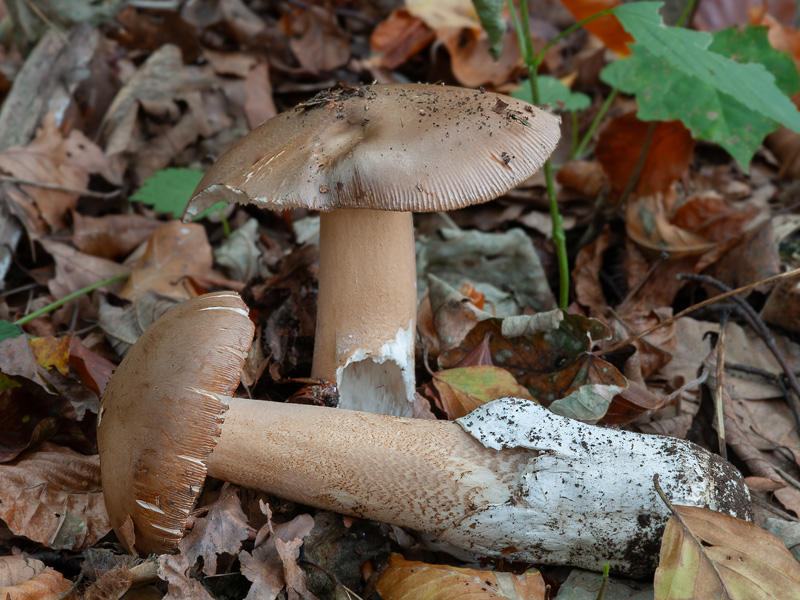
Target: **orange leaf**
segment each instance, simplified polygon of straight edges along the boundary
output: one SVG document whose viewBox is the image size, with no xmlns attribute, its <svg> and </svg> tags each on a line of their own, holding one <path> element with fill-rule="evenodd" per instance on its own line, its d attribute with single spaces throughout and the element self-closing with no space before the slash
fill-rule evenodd
<svg viewBox="0 0 800 600">
<path fill-rule="evenodd" d="M 392 554 L 388 568 L 382 573 L 376 585 L 377 592 L 386 600 L 453 600 L 467 598 L 474 600 L 544 600 L 546 591 L 544 581 L 540 573 L 534 570 L 518 575 L 511 573 L 487 571 L 455 567 L 447 565 L 437 565 L 414 561 L 408 561 L 398 554 Z"/>
<path fill-rule="evenodd" d="M 409 13 L 406 9 L 400 8 L 393 11 L 386 20 L 382 22 L 374 29 L 370 38 L 370 45 L 372 50 L 382 55 L 379 59 L 379 65 L 384 68 L 393 69 L 401 65 L 431 43 L 436 37 L 435 33 L 419 18 Z"/>
<path fill-rule="evenodd" d="M 89 349 L 77 337 L 72 337 L 69 346 L 69 364 L 80 377 L 82 382 L 98 396 L 101 396 L 116 366 L 110 361 Z"/>
<path fill-rule="evenodd" d="M 607 15 L 594 20 L 585 25 L 585 29 L 597 37 L 610 49 L 619 55 L 624 56 L 631 55 L 627 45 L 635 40 L 625 31 L 615 16 Z M 597 13 L 609 8 L 612 8 L 621 4 L 620 0 L 562 0 L 563 4 L 575 18 L 578 21 L 588 18 Z"/>
<path fill-rule="evenodd" d="M 689 131 L 678 121 L 672 122 L 657 122 L 635 191 L 637 195 L 647 195 L 666 191 L 673 182 L 682 176 L 688 167 L 693 154 L 694 142 Z M 597 158 L 609 178 L 613 191 L 618 194 L 622 193 L 628 185 L 643 149 L 650 123 L 639 121 L 633 113 L 628 113 L 610 121 L 604 128 L 599 138 L 595 152 Z"/>
</svg>

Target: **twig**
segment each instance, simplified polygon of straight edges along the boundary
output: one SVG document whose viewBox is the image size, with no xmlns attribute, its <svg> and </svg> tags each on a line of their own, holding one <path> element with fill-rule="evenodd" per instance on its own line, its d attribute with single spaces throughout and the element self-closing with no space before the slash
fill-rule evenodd
<svg viewBox="0 0 800 600">
<path fill-rule="evenodd" d="M 796 269 L 791 271 L 768 278 L 758 282 L 746 285 L 726 293 L 720 294 L 711 298 L 689 307 L 667 319 L 637 334 L 593 353 L 597 356 L 601 356 L 617 350 L 638 340 L 648 335 L 661 328 L 672 324 L 680 318 L 707 306 L 760 286 L 790 278 L 800 275 L 800 269 Z"/>
<path fill-rule="evenodd" d="M 665 260 L 669 258 L 669 254 L 662 251 L 658 258 L 655 259 L 645 275 L 641 277 L 637 283 L 632 287 L 620 304 L 621 306 L 626 304 L 641 288 L 646 281 L 650 278 L 657 267 Z"/>
<path fill-rule="evenodd" d="M 722 394 L 724 383 L 724 361 L 726 341 L 726 328 L 729 318 L 729 313 L 726 309 L 722 314 L 719 327 L 720 327 L 719 334 L 717 341 L 716 375 L 715 390 L 715 408 L 716 412 L 719 453 L 723 459 L 727 460 L 727 448 L 725 436 L 725 425 L 723 399 Z"/>
<path fill-rule="evenodd" d="M 769 329 L 754 309 L 737 294 L 738 290 L 733 290 L 723 283 L 709 276 L 689 274 L 679 276 L 683 279 L 690 279 L 713 285 L 719 289 L 725 290 L 747 316 L 751 325 L 756 332 L 760 336 L 783 370 L 794 395 L 789 396 L 790 400 L 789 404 L 794 416 L 796 425 L 800 431 L 800 383 L 791 366 L 777 344 Z M 796 274 L 797 270 L 790 272 Z"/>
<path fill-rule="evenodd" d="M 63 30 L 53 22 L 37 7 L 35 3 L 30 0 L 25 0 L 26 5 L 27 4 L 31 11 L 35 13 L 39 19 L 52 29 L 61 40 L 64 45 L 69 45 L 69 40 Z"/>
<path fill-rule="evenodd" d="M 11 176 L 0 175 L 0 181 L 21 185 L 28 185 L 48 189 L 78 194 L 82 196 L 101 199 L 109 199 L 118 196 L 121 192 L 117 190 L 110 192 L 100 192 L 79 188 L 75 188 L 54 183 L 23 179 Z"/>
</svg>

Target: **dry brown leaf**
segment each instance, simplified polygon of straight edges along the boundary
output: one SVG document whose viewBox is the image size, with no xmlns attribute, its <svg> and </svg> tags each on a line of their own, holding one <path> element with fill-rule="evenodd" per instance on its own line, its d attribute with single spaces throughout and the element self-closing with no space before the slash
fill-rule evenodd
<svg viewBox="0 0 800 600">
<path fill-rule="evenodd" d="M 626 232 L 635 242 L 653 254 L 665 252 L 673 259 L 702 255 L 703 269 L 713 263 L 741 238 L 747 226 L 751 224 L 759 211 L 752 207 L 734 207 L 715 192 L 707 192 L 689 197 L 676 209 L 677 198 L 673 187 L 665 193 L 661 193 L 629 199 L 626 210 Z"/>
<path fill-rule="evenodd" d="M 245 79 L 244 86 L 245 96 L 244 109 L 248 124 L 252 130 L 264 121 L 275 116 L 277 111 L 272 94 L 272 86 L 270 81 L 268 63 L 261 62 L 249 71 Z"/>
<path fill-rule="evenodd" d="M 44 563 L 36 559 L 30 558 L 23 555 L 0 556 L 0 589 L 6 587 L 15 585 L 20 582 L 30 579 L 44 571 L 46 567 Z"/>
<path fill-rule="evenodd" d="M 292 8 L 282 18 L 281 23 L 289 39 L 289 46 L 302 67 L 313 73 L 331 71 L 347 63 L 350 57 L 350 38 L 339 26 L 331 5 L 319 6 L 311 4 L 301 8 Z"/>
<path fill-rule="evenodd" d="M 77 550 L 89 547 L 110 531 L 111 527 L 105 510 L 100 479 L 99 457 L 82 455 L 68 448 L 45 442 L 37 449 L 21 455 L 14 461 L 0 466 L 0 474 L 3 484 L 0 488 L 0 517 L 16 535 L 21 535 L 52 548 Z"/>
<path fill-rule="evenodd" d="M 56 276 L 47 284 L 51 292 L 56 298 L 62 298 L 71 293 L 88 286 L 113 277 L 127 274 L 131 269 L 116 262 L 82 253 L 67 245 L 49 240 L 42 240 L 41 242 L 45 249 L 53 258 L 56 264 Z M 122 283 L 116 283 L 100 289 L 108 291 L 119 291 Z"/>
<path fill-rule="evenodd" d="M 373 31 L 370 38 L 370 44 L 372 51 L 377 54 L 371 58 L 370 62 L 380 67 L 388 69 L 394 69 L 403 64 L 436 39 L 436 33 L 426 25 L 422 19 L 413 15 L 404 8 L 399 8 L 392 11 L 387 19 L 380 23 Z"/>
<path fill-rule="evenodd" d="M 242 541 L 248 538 L 248 527 L 246 518 L 242 510 L 237 487 L 229 485 L 225 487 L 218 501 L 208 507 L 206 516 L 196 518 L 193 528 L 179 543 L 178 554 L 161 556 L 158 575 L 169 583 L 169 598 L 176 599 L 191 598 L 199 600 L 212 598 L 195 576 L 191 574 L 199 557 L 203 558 L 203 572 L 207 575 L 216 575 L 217 567 L 217 555 L 223 553 L 234 555 L 240 551 Z"/>
<path fill-rule="evenodd" d="M 263 501 L 259 501 L 261 509 L 267 517 L 267 521 L 256 536 L 255 547 L 252 553 L 242 551 L 239 555 L 243 575 L 254 584 L 245 600 L 274 600 L 286 584 L 289 598 L 303 598 L 303 600 L 313 600 L 314 596 L 306 589 L 304 574 L 296 564 L 303 538 L 309 534 L 314 526 L 314 519 L 308 514 L 299 515 L 290 521 L 277 525 L 272 524 L 272 512 Z"/>
<path fill-rule="evenodd" d="M 453 74 L 461 85 L 472 88 L 486 85 L 496 87 L 504 85 L 513 80 L 525 70 L 519 48 L 519 41 L 513 29 L 507 31 L 502 38 L 502 51 L 496 62 L 489 51 L 488 35 L 482 29 L 468 28 L 442 28 L 436 32 L 438 40 L 443 43 L 451 57 L 451 67 Z"/>
<path fill-rule="evenodd" d="M 659 566 L 655 575 L 655 598 L 672 600 L 710 598 L 737 600 L 791 600 L 800 598 L 800 565 L 778 537 L 754 525 L 717 512 L 695 507 L 675 506 L 682 519 L 670 518 L 663 536 Z"/>
<path fill-rule="evenodd" d="M 44 565 L 41 561 L 17 555 L 0 557 L 0 597 L 4 600 L 60 600 L 74 597 L 74 595 L 65 596 L 72 587 L 72 582 L 68 580 L 60 573 Z"/>
<path fill-rule="evenodd" d="M 84 216 L 77 212 L 73 212 L 73 233 L 72 240 L 76 247 L 83 253 L 101 258 L 113 260 L 123 259 L 148 238 L 162 224 L 152 218 L 134 214 L 112 214 L 99 217 Z"/>
<path fill-rule="evenodd" d="M 101 149 L 79 131 L 74 130 L 65 136 L 56 125 L 53 113 L 48 113 L 35 139 L 25 147 L 13 147 L 0 153 L 0 169 L 7 174 L 21 179 L 58 185 L 74 189 L 86 189 L 90 174 L 108 171 L 108 162 Z M 65 191 L 20 184 L 21 188 L 34 203 L 49 227 L 56 230 L 64 228 L 66 213 L 76 208 L 79 194 L 73 191 Z"/>
<path fill-rule="evenodd" d="M 579 304 L 598 314 L 604 314 L 607 304 L 600 280 L 600 270 L 602 266 L 604 254 L 610 244 L 610 229 L 606 225 L 601 234 L 590 244 L 584 247 L 579 251 L 575 261 L 575 266 L 572 272 L 576 298 Z"/>
<path fill-rule="evenodd" d="M 607 177 L 598 161 L 570 160 L 561 167 L 558 171 L 556 179 L 563 186 L 576 191 L 585 197 L 592 200 L 596 199 L 608 182 Z"/>
<path fill-rule="evenodd" d="M 414 561 L 408 561 L 398 554 L 392 554 L 388 568 L 382 572 L 375 588 L 385 600 L 456 600 L 466 598 L 473 600 L 544 600 L 546 592 L 544 580 L 539 572 L 532 570 L 520 575 L 504 572 L 485 571 L 442 565 L 437 565 Z"/>
<path fill-rule="evenodd" d="M 150 236 L 145 252 L 135 265 L 129 279 L 120 295 L 129 300 L 134 300 L 146 292 L 154 292 L 170 297 L 186 299 L 197 295 L 187 280 L 191 276 L 208 277 L 213 275 L 212 267 L 213 263 L 212 252 L 203 227 L 195 223 L 184 224 L 175 220 L 163 225 Z"/>
<path fill-rule="evenodd" d="M 129 5 L 115 15 L 116 22 L 123 27 L 110 30 L 111 37 L 127 48 L 150 53 L 155 51 L 165 44 L 170 43 L 180 47 L 184 59 L 187 64 L 195 62 L 201 54 L 201 49 L 198 34 L 194 27 L 184 20 L 177 12 L 168 10 L 158 11 L 151 11 L 141 10 Z"/>
</svg>

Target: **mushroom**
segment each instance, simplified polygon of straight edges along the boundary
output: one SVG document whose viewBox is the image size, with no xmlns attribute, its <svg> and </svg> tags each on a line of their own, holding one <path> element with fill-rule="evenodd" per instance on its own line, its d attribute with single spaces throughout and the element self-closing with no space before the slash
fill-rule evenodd
<svg viewBox="0 0 800 600">
<path fill-rule="evenodd" d="M 235 292 L 219 292 L 193 298 L 169 310 L 147 329 L 122 361 L 103 394 L 98 422 L 98 443 L 105 500 L 111 524 L 128 550 L 141 553 L 163 553 L 176 549 L 206 474 L 289 500 L 358 517 L 396 524 L 437 537 L 444 545 L 481 555 L 533 563 L 569 564 L 597 570 L 608 561 L 616 573 L 645 574 L 655 567 L 660 535 L 670 515 L 652 488 L 652 474 L 659 473 L 661 486 L 676 504 L 710 507 L 742 518 L 751 518 L 748 494 L 740 474 L 728 463 L 687 441 L 600 428 L 557 416 L 531 401 L 508 398 L 489 403 L 456 422 L 397 417 L 371 413 L 232 397 L 254 333 L 246 306 Z"/>
<path fill-rule="evenodd" d="M 337 382 L 341 407 L 409 416 L 414 393 L 414 352 L 416 305 L 416 276 L 412 211 L 445 211 L 491 200 L 532 176 L 552 152 L 560 135 L 558 117 L 511 97 L 461 88 L 415 84 L 394 84 L 344 88 L 322 93 L 310 101 L 270 119 L 241 139 L 214 163 L 199 184 L 184 213 L 187 221 L 218 201 L 248 203 L 275 210 L 303 207 L 320 211 L 320 266 L 318 312 L 312 376 Z"/>
</svg>

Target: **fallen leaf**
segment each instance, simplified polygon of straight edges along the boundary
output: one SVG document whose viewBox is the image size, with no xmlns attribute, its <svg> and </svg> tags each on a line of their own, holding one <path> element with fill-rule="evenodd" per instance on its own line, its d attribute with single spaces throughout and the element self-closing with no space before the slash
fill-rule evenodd
<svg viewBox="0 0 800 600">
<path fill-rule="evenodd" d="M 40 186 L 20 184 L 21 189 L 33 202 L 50 228 L 57 230 L 66 227 L 65 216 L 76 208 L 79 195 L 74 189 L 86 189 L 91 174 L 103 172 L 109 168 L 108 162 L 101 149 L 79 131 L 75 130 L 64 136 L 56 125 L 54 115 L 49 113 L 33 141 L 25 147 L 12 147 L 0 153 L 0 170 L 20 179 L 62 186 L 71 190 L 48 189 Z"/>
<path fill-rule="evenodd" d="M 202 571 L 207 575 L 217 575 L 217 555 L 224 553 L 235 555 L 239 552 L 242 543 L 248 536 L 248 527 L 246 518 L 242 510 L 237 487 L 227 484 L 217 502 L 206 508 L 206 516 L 196 518 L 192 528 L 178 544 L 178 554 L 162 555 L 159 562 L 158 575 L 168 583 L 168 597 L 175 600 L 189 598 L 200 600 L 207 600 L 212 598 L 193 573 L 197 561 L 201 556 L 203 560 Z"/>
<path fill-rule="evenodd" d="M 621 195 L 629 184 L 642 153 L 649 129 L 655 123 L 648 150 L 642 166 L 637 184 L 633 191 L 638 195 L 649 195 L 665 191 L 687 171 L 694 152 L 694 141 L 689 131 L 680 121 L 664 122 L 644 122 L 637 119 L 635 113 L 631 112 L 610 120 L 601 131 L 595 150 L 596 157 L 606 174 L 614 194 Z"/>
<path fill-rule="evenodd" d="M 521 386 L 507 370 L 499 367 L 485 365 L 450 369 L 434 373 L 430 391 L 435 393 L 435 400 L 440 410 L 444 412 L 450 420 L 460 418 L 481 405 L 494 399 L 509 396 L 534 400 L 525 387 Z"/>
<path fill-rule="evenodd" d="M 278 112 L 273 99 L 272 88 L 269 75 L 268 62 L 260 62 L 246 74 L 244 85 L 245 96 L 244 109 L 247 119 L 248 125 L 253 129 L 268 119 L 274 117 Z"/>
<path fill-rule="evenodd" d="M 492 86 L 497 87 L 512 81 L 525 72 L 525 67 L 521 57 L 518 38 L 512 27 L 502 38 L 502 49 L 497 61 L 493 59 L 489 49 L 489 37 L 482 28 L 441 28 L 436 32 L 438 40 L 442 42 L 450 55 L 452 72 L 460 84 L 466 87 Z"/>
<path fill-rule="evenodd" d="M 114 214 L 97 217 L 84 216 L 77 212 L 73 212 L 73 232 L 72 241 L 81 252 L 101 258 L 116 260 L 125 258 L 151 235 L 154 230 L 161 226 L 161 223 L 145 216 L 134 214 Z"/>
<path fill-rule="evenodd" d="M 39 337 L 28 340 L 33 353 L 34 358 L 38 364 L 46 369 L 55 368 L 63 375 L 67 376 L 69 363 L 69 348 L 72 335 L 64 337 Z"/>
<path fill-rule="evenodd" d="M 97 395 L 101 396 L 116 366 L 115 364 L 86 347 L 77 336 L 69 336 L 69 365 L 80 378 L 84 385 Z"/>
<path fill-rule="evenodd" d="M 187 280 L 192 276 L 207 277 L 212 275 L 213 258 L 210 246 L 206 237 L 205 229 L 201 225 L 192 223 L 184 224 L 174 219 L 163 225 L 150 236 L 144 253 L 134 266 L 129 279 L 120 294 L 124 299 L 135 300 L 145 292 L 153 292 L 170 297 L 186 299 L 197 295 Z"/>
<path fill-rule="evenodd" d="M 664 532 L 659 563 L 655 576 L 655 595 L 657 599 L 710 598 L 790 600 L 800 598 L 800 565 L 777 536 L 747 522 L 703 508 L 675 506 L 681 518 L 671 517 Z"/>
<path fill-rule="evenodd" d="M 567 403 L 575 417 L 593 421 L 603 416 L 597 412 L 601 402 L 605 408 L 613 395 L 627 386 L 625 379 L 614 366 L 589 352 L 593 342 L 606 338 L 610 331 L 598 321 L 556 310 L 527 317 L 512 317 L 504 319 L 485 319 L 473 328 L 458 347 L 441 354 L 439 360 L 441 367 L 447 367 L 456 364 L 473 348 L 482 343 L 487 334 L 491 334 L 489 346 L 494 364 L 508 370 L 520 384 L 526 387 L 534 398 L 547 405 L 574 395 Z M 586 394 L 590 394 L 592 398 L 588 405 Z M 578 391 L 586 386 L 586 391 Z"/>
<path fill-rule="evenodd" d="M 296 561 L 299 556 L 302 539 L 308 535 L 314 526 L 314 519 L 308 514 L 299 515 L 288 522 L 276 525 L 272 524 L 272 512 L 266 504 L 260 502 L 261 508 L 268 520 L 256 536 L 256 546 L 252 553 L 243 550 L 239 555 L 243 575 L 254 584 L 245 600 L 274 600 L 286 584 L 290 599 L 299 597 L 308 600 L 315 599 L 306 588 L 302 572 L 298 572 Z"/>
<path fill-rule="evenodd" d="M 20 387 L 0 391 L 0 431 L 3 435 L 0 439 L 0 463 L 5 463 L 13 460 L 23 452 L 52 437 L 58 429 L 65 412 L 64 402 L 60 397 L 43 394 L 37 396 Z"/>
<path fill-rule="evenodd" d="M 384 599 L 401 600 L 453 600 L 467 598 L 478 600 L 545 600 L 547 591 L 544 580 L 538 571 L 531 570 L 519 575 L 513 573 L 486 571 L 413 561 L 408 561 L 398 554 L 392 554 L 388 568 L 382 572 L 375 587 Z"/>
<path fill-rule="evenodd" d="M 630 52 L 628 44 L 633 43 L 633 39 L 624 29 L 614 15 L 606 15 L 586 24 L 585 28 L 599 39 L 610 49 L 621 56 L 628 56 Z M 567 8 L 577 21 L 581 21 L 590 17 L 603 10 L 620 5 L 620 0 L 562 0 L 563 5 Z"/>
<path fill-rule="evenodd" d="M 0 557 L 0 597 L 4 600 L 58 600 L 75 598 L 75 594 L 68 594 L 73 587 L 73 583 L 57 571 L 48 567 L 41 561 L 21 555 Z"/>
<path fill-rule="evenodd" d="M 201 54 L 201 48 L 199 39 L 196 29 L 184 20 L 178 12 L 170 10 L 154 11 L 141 10 L 129 5 L 115 15 L 117 28 L 110 28 L 110 36 L 126 48 L 148 53 L 156 51 L 164 45 L 169 43 L 177 45 L 180 49 L 184 60 L 187 64 L 195 62 Z"/>
<path fill-rule="evenodd" d="M 80 550 L 91 546 L 110 531 L 111 527 L 106 512 L 101 489 L 99 457 L 82 455 L 68 448 L 44 442 L 38 449 L 26 452 L 13 461 L 0 466 L 0 477 L 4 482 L 0 489 L 0 517 L 16 535 L 20 535 L 54 549 Z"/>
<path fill-rule="evenodd" d="M 330 5 L 320 6 L 311 4 L 302 8 L 289 8 L 280 21 L 289 40 L 289 46 L 302 67 L 313 73 L 331 71 L 347 63 L 350 57 L 350 38 L 339 26 L 337 19 Z"/>
<path fill-rule="evenodd" d="M 756 215 L 757 209 L 746 207 L 734 207 L 716 193 L 710 192 L 689 197 L 679 207 L 675 208 L 675 193 L 669 193 L 637 197 L 628 201 L 626 212 L 626 232 L 636 243 L 652 252 L 666 252 L 674 259 L 705 254 L 717 249 L 717 257 L 735 243 Z"/>
<path fill-rule="evenodd" d="M 392 11 L 389 16 L 374 29 L 370 37 L 370 46 L 375 55 L 370 59 L 371 63 L 386 69 L 394 69 L 403 64 L 410 58 L 418 53 L 436 39 L 436 33 L 426 25 L 422 19 L 413 15 L 406 8 L 399 8 Z"/>
</svg>

